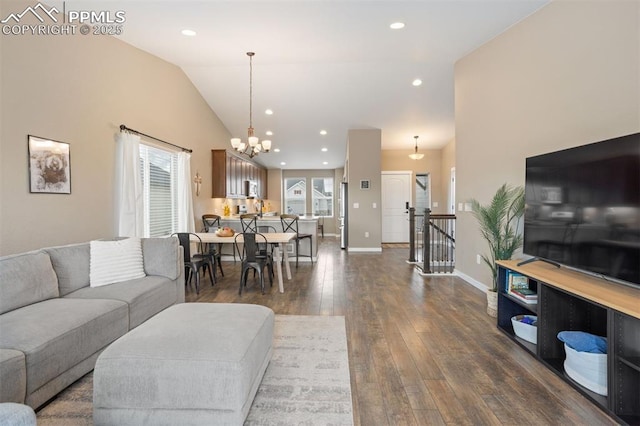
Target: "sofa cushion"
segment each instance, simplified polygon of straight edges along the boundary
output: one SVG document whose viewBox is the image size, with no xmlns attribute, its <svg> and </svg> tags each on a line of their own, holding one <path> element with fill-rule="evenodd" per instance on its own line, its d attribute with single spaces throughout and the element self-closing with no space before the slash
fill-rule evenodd
<svg viewBox="0 0 640 426">
<path fill-rule="evenodd" d="M 128 308 L 126 303 L 115 300 L 97 300 L 62 298 L 56 298 L 27 306 L 0 316 L 0 347 L 18 350 L 25 354 L 27 374 L 27 395 L 31 394 L 46 383 L 102 349 L 107 345 L 128 331 Z"/>
<path fill-rule="evenodd" d="M 26 366 L 24 353 L 20 351 L 8 349 L 0 349 L 0 402 L 9 402 L 24 403 L 26 394 Z"/>
<path fill-rule="evenodd" d="M 89 285 L 89 272 L 90 252 L 89 243 L 83 243 L 64 246 L 54 247 L 43 249 L 49 254 L 54 269 L 58 278 L 58 282 L 60 297 L 68 294 L 78 289 Z"/>
<path fill-rule="evenodd" d="M 41 251 L 36 251 L 18 255 L 8 256 L 0 258 L 0 314 L 6 313 L 13 310 L 35 303 L 49 299 L 59 297 L 57 278 L 53 268 L 48 254 Z"/>
<path fill-rule="evenodd" d="M 66 296 L 66 298 L 87 299 L 112 299 L 126 302 L 129 306 L 129 329 L 136 327 L 157 313 L 176 303 L 176 283 L 165 277 L 157 276 L 147 276 L 143 278 L 97 287 L 85 287 Z"/>
<path fill-rule="evenodd" d="M 145 277 L 141 242 L 139 238 L 128 238 L 124 239 L 111 241 L 90 241 L 90 286 L 95 287 Z"/>
<path fill-rule="evenodd" d="M 182 257 L 179 252 L 180 246 L 177 238 L 171 237 L 166 238 L 142 238 L 142 244 L 144 263 L 144 268 L 147 275 L 159 275 L 167 277 L 173 280 L 177 279 L 182 271 L 179 262 Z M 168 261 L 170 259 L 176 260 L 172 262 Z"/>
</svg>

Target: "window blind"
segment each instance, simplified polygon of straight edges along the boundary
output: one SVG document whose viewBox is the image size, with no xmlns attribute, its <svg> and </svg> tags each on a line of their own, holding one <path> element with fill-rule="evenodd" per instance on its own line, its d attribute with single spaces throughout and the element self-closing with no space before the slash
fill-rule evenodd
<svg viewBox="0 0 640 426">
<path fill-rule="evenodd" d="M 159 149 L 153 146 L 140 143 L 140 168 L 143 188 L 145 227 L 145 235 L 152 237 L 168 235 L 176 231 L 178 227 L 177 205 L 178 153 Z"/>
</svg>

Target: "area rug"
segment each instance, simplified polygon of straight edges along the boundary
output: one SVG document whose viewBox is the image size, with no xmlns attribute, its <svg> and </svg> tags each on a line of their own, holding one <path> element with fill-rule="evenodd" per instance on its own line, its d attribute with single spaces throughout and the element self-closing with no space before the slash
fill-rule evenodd
<svg viewBox="0 0 640 426">
<path fill-rule="evenodd" d="M 276 315 L 275 323 L 273 355 L 254 400 L 245 425 L 353 425 L 353 416 L 345 324 L 343 316 L 310 316 Z M 38 426 L 92 426 L 92 374 L 90 373 L 64 391 L 54 400 L 37 413 Z"/>
</svg>

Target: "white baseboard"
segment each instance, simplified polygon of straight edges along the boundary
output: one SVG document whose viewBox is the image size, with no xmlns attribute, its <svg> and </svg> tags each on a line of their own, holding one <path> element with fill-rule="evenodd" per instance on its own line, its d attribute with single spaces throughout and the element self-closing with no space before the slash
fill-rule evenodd
<svg viewBox="0 0 640 426">
<path fill-rule="evenodd" d="M 383 248 L 379 247 L 361 247 L 363 248 L 355 247 L 348 247 L 348 252 L 374 252 L 381 253 Z"/>
<path fill-rule="evenodd" d="M 471 285 L 486 293 L 488 291 L 488 287 L 484 284 L 465 274 L 456 269 L 455 271 L 457 276 L 458 276 Z"/>
</svg>

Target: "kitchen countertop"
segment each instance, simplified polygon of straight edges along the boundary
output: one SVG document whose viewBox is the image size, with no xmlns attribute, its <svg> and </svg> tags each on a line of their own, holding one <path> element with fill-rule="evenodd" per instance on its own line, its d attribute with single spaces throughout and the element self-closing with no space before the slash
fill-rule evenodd
<svg viewBox="0 0 640 426">
<path fill-rule="evenodd" d="M 258 220 L 273 221 L 280 221 L 280 215 L 263 215 L 262 217 L 258 217 Z M 239 221 L 239 214 L 234 214 L 229 216 L 221 216 L 221 220 L 228 220 L 235 221 L 233 220 Z M 309 216 L 299 216 L 299 222 L 306 221 L 316 221 L 319 219 Z"/>
</svg>

